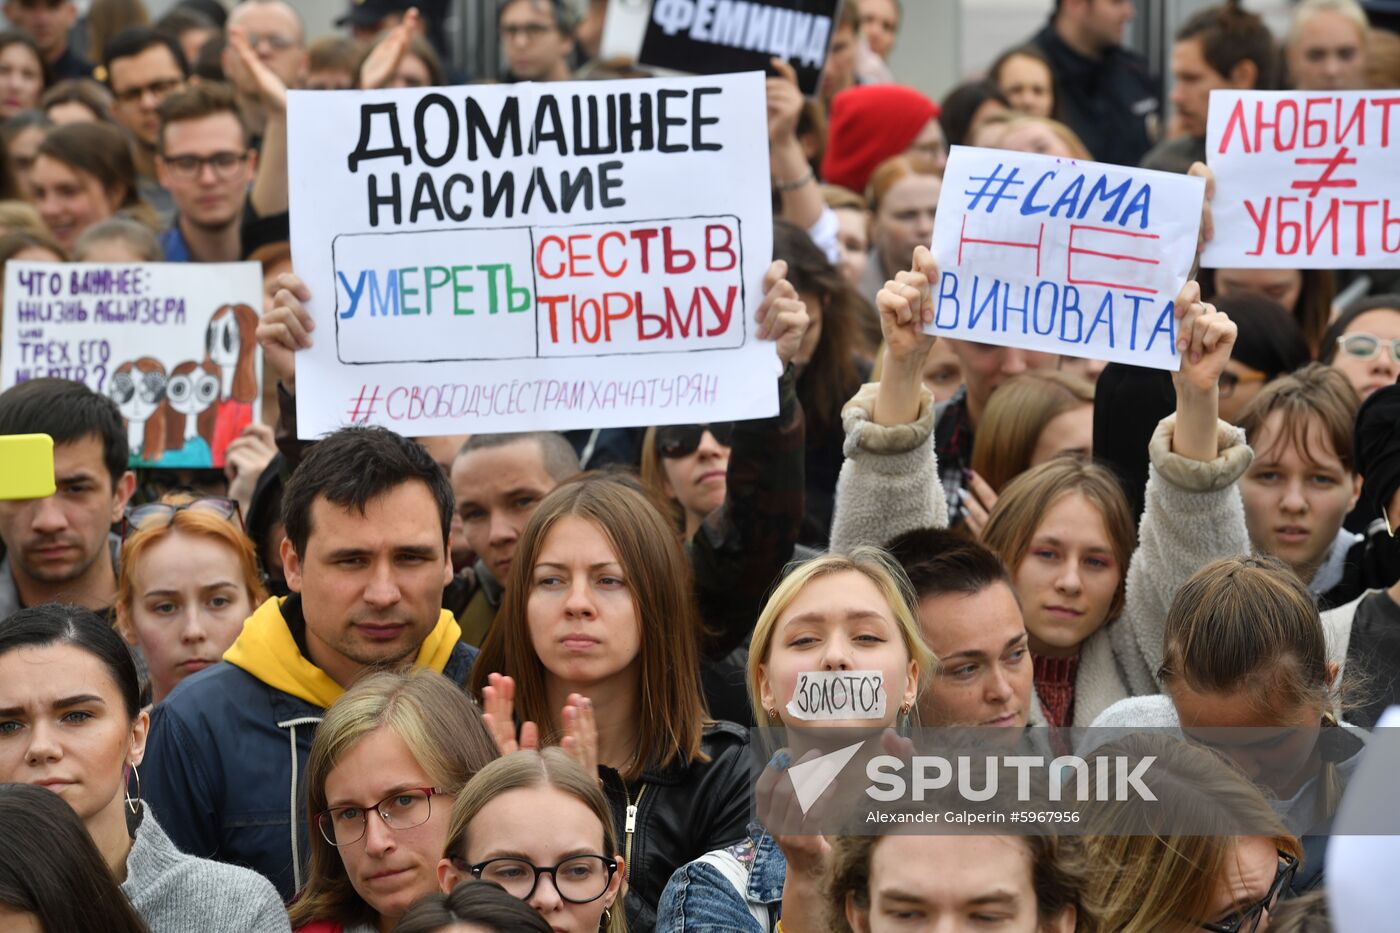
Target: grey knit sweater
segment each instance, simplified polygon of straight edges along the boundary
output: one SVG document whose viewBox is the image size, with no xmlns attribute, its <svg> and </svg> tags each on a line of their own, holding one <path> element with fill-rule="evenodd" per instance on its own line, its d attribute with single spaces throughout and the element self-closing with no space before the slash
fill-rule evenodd
<svg viewBox="0 0 1400 933">
<path fill-rule="evenodd" d="M 289 917 L 272 883 L 249 869 L 186 855 L 176 848 L 144 805 L 135 817 L 129 818 L 129 826 L 134 823 L 134 843 L 127 859 L 127 878 L 120 888 L 153 933 L 291 933 Z"/>
<path fill-rule="evenodd" d="M 1161 662 L 1165 617 L 1174 593 L 1197 570 L 1214 559 L 1250 553 L 1242 503 L 1236 483 L 1253 458 L 1242 431 L 1221 421 L 1218 426 L 1218 457 L 1209 464 L 1186 459 L 1171 450 L 1175 414 L 1161 420 L 1149 443 L 1150 469 L 1137 545 L 1127 572 L 1125 607 L 1121 617 L 1110 621 L 1083 642 L 1076 678 L 1072 727 L 1086 727 L 1109 706 L 1126 698 L 1160 693 L 1156 674 Z M 946 528 L 948 519 L 934 451 L 932 396 L 923 390 L 919 417 L 910 424 L 883 426 L 872 421 L 878 383 L 864 386 L 843 409 L 846 456 L 837 485 L 830 550 L 840 553 L 860 544 L 882 544 L 901 533 L 922 527 Z M 1033 693 L 1030 723 L 1043 724 L 1043 714 Z"/>
</svg>

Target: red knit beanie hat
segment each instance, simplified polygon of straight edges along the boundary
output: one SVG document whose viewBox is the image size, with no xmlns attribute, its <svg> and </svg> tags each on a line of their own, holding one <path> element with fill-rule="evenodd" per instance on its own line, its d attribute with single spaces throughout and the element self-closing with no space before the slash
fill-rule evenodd
<svg viewBox="0 0 1400 933">
<path fill-rule="evenodd" d="M 880 163 L 907 150 L 930 119 L 937 118 L 940 112 L 938 106 L 919 92 L 898 84 L 853 86 L 837 94 L 831 102 L 828 141 L 822 167 L 823 180 L 860 193 L 864 193 L 870 175 Z"/>
</svg>

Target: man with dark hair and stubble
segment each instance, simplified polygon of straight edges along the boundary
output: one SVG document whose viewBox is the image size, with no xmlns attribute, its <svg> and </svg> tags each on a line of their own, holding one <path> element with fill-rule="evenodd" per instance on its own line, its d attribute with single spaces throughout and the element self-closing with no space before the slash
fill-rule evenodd
<svg viewBox="0 0 1400 933">
<path fill-rule="evenodd" d="M 182 50 L 175 40 L 144 26 L 125 29 L 108 41 L 104 50 L 104 69 L 106 82 L 113 95 L 113 114 L 135 141 L 132 150 L 138 173 L 142 197 L 166 217 L 173 213 L 175 206 L 170 194 L 156 177 L 155 160 L 161 124 L 159 114 L 159 107 L 169 96 L 185 87 L 189 74 L 189 66 Z"/>
<path fill-rule="evenodd" d="M 128 440 L 122 417 L 111 400 L 72 380 L 38 377 L 19 384 L 0 394 L 0 435 L 47 434 L 54 439 L 55 495 L 39 499 L 0 501 L 0 542 L 5 550 L 0 566 L 0 621 L 24 607 L 59 601 L 107 612 L 116 594 L 119 538 L 110 531 L 120 521 L 135 487 L 135 475 L 127 468 Z"/>
<path fill-rule="evenodd" d="M 452 490 L 440 467 L 418 443 L 381 428 L 352 427 L 333 432 L 311 448 L 286 485 L 281 506 L 286 535 L 280 553 L 291 596 L 271 599 L 255 610 L 222 662 L 184 680 L 154 712 L 141 779 L 144 797 L 161 815 L 172 839 L 183 851 L 252 867 L 268 877 L 288 900 L 304 883 L 307 851 L 305 797 L 298 785 L 318 722 L 344 689 L 368 671 L 412 665 L 438 671 L 459 685 L 464 682 L 477 651 L 461 641 L 459 624 L 442 607 L 442 592 L 453 574 L 448 549 L 453 507 Z"/>
<path fill-rule="evenodd" d="M 1048 56 L 1058 84 L 1063 121 L 1079 136 L 1097 161 L 1130 166 L 1137 166 L 1156 138 L 1159 106 L 1157 83 L 1150 77 L 1145 60 L 1121 45 L 1127 25 L 1135 15 L 1133 0 L 1057 0 L 1050 22 L 1030 41 Z"/>
<path fill-rule="evenodd" d="M 1259 16 L 1244 11 L 1233 1 L 1196 12 L 1177 31 L 1171 59 L 1173 82 L 1171 97 L 1176 119 L 1185 135 L 1162 141 L 1143 159 L 1141 167 L 1185 174 L 1193 163 L 1206 161 L 1205 142 L 1210 94 L 1214 89 L 1262 90 L 1274 87 L 1274 72 L 1278 51 L 1271 31 Z"/>
<path fill-rule="evenodd" d="M 1046 724 L 1033 693 L 1033 668 L 1023 616 L 1008 571 L 997 556 L 982 545 L 957 533 L 936 529 L 921 529 L 903 533 L 888 543 L 888 549 L 907 574 L 918 602 L 916 608 L 924 639 L 940 663 L 919 701 L 920 722 L 927 726 L 977 726 L 1014 728 Z"/>
</svg>

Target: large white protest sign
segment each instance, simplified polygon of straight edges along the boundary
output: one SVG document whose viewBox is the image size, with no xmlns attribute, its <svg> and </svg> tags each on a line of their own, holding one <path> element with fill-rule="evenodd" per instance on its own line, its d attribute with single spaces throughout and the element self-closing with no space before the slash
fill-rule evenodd
<svg viewBox="0 0 1400 933">
<path fill-rule="evenodd" d="M 1214 268 L 1400 268 L 1400 111 L 1400 91 L 1273 92 L 1216 90 L 1211 93 L 1207 137 L 1207 159 L 1217 178 L 1212 207 L 1215 235 L 1202 256 L 1202 264 Z"/>
<path fill-rule="evenodd" d="M 933 254 L 942 275 L 935 289 L 936 317 L 927 332 L 958 339 L 1174 370 L 1180 367 L 1175 346 L 1174 300 L 1189 274 L 1196 247 L 1205 184 L 1199 178 L 1000 150 L 954 147 L 945 171 L 933 239 Z"/>
<path fill-rule="evenodd" d="M 3 345 L 0 349 L 0 389 L 39 376 L 76 380 L 113 399 L 127 423 L 133 465 L 192 468 L 223 466 L 225 448 L 261 411 L 261 357 L 255 334 L 262 297 L 262 274 L 258 263 L 48 263 L 11 260 L 5 274 Z"/>
<path fill-rule="evenodd" d="M 776 413 L 777 358 L 771 344 L 756 340 L 754 319 L 772 246 L 763 75 L 754 73 L 713 77 L 293 94 L 289 103 L 292 238 L 295 267 L 313 292 L 314 346 L 296 356 L 300 434 L 310 438 L 347 423 L 374 423 L 409 435 L 643 425 L 757 418 Z"/>
</svg>

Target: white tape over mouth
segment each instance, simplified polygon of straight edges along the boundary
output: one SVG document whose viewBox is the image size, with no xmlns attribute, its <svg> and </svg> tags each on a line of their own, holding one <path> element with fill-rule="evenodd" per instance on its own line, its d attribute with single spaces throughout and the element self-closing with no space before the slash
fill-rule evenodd
<svg viewBox="0 0 1400 933">
<path fill-rule="evenodd" d="M 887 706 L 883 672 L 876 670 L 860 671 L 813 671 L 800 673 L 793 696 L 786 707 L 787 714 L 796 719 L 806 721 L 876 720 L 885 718 Z"/>
</svg>

